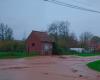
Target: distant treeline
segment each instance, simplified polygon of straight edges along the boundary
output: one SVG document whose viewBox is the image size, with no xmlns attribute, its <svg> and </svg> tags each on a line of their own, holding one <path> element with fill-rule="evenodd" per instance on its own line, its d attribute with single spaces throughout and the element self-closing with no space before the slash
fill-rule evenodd
<svg viewBox="0 0 100 80">
<path fill-rule="evenodd" d="M 63 47 L 65 49 L 68 48 L 66 49 L 73 48 L 83 48 L 87 50 L 91 50 L 92 49 L 98 51 L 100 51 L 100 36 L 96 36 L 90 32 L 85 32 L 81 33 L 79 37 L 78 37 L 74 34 L 76 33 L 70 32 L 69 27 L 70 27 L 70 23 L 67 21 L 58 21 L 51 23 L 48 28 L 48 32 L 50 36 L 55 42 L 57 47 L 56 46 L 58 52 L 59 47 L 58 49 L 58 46 L 62 48 L 60 48 L 61 51 Z"/>
<path fill-rule="evenodd" d="M 7 27 L 9 26 L 2 23 L 0 23 L 0 51 L 25 51 L 25 41 L 23 40 L 15 40 L 13 36 L 13 29 L 9 27 Z"/>
<path fill-rule="evenodd" d="M 78 38 L 75 34 L 76 33 L 70 32 L 69 28 L 70 24 L 68 21 L 57 21 L 52 23 L 48 26 L 48 30 L 47 31 L 49 35 L 51 38 L 52 39 L 54 40 L 56 45 L 54 46 L 58 46 L 55 49 L 57 48 L 57 51 L 62 50 L 62 48 L 66 49 L 73 48 L 82 48 L 89 49 L 94 48 L 96 50 L 97 48 L 100 52 L 100 37 L 98 36 L 96 36 L 90 32 L 84 32 L 81 34 L 80 35 Z M 26 48 L 25 43 L 25 38 L 22 39 L 24 40 L 15 40 L 13 36 L 13 29 L 2 23 L 0 23 L 0 51 L 24 51 L 26 50 L 25 46 Z"/>
<path fill-rule="evenodd" d="M 0 51 L 4 51 L 2 52 L 7 51 L 9 52 L 10 51 L 25 51 L 25 42 L 23 41 L 11 40 L 2 40 L 4 41 L 0 41 Z"/>
</svg>

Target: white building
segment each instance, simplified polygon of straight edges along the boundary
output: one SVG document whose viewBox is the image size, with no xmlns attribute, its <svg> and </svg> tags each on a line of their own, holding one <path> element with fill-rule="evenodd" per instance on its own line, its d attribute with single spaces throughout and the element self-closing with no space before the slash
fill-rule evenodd
<svg viewBox="0 0 100 80">
<path fill-rule="evenodd" d="M 70 50 L 82 53 L 84 50 L 84 48 L 70 48 Z"/>
</svg>

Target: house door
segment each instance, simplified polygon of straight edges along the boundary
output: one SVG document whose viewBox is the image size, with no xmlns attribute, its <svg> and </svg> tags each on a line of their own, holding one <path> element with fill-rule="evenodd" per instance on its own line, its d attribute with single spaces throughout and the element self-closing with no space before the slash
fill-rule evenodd
<svg viewBox="0 0 100 80">
<path fill-rule="evenodd" d="M 47 43 L 45 43 L 43 49 L 43 54 L 46 55 L 50 55 L 51 48 L 49 44 Z"/>
</svg>

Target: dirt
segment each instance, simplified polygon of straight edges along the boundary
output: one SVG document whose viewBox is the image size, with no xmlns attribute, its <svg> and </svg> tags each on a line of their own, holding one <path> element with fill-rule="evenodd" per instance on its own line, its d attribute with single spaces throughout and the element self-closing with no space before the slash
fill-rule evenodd
<svg viewBox="0 0 100 80">
<path fill-rule="evenodd" d="M 0 60 L 0 80 L 100 80 L 100 72 L 97 72 L 90 69 L 85 65 L 89 62 L 90 62 L 100 59 L 100 56 L 91 57 L 87 57 L 83 58 L 84 57 L 70 56 L 40 56 L 36 57 L 27 58 L 19 59 L 10 59 Z"/>
</svg>

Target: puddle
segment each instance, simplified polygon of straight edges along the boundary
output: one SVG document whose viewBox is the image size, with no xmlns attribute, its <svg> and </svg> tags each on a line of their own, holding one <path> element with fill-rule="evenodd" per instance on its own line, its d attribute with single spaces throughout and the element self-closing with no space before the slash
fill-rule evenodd
<svg viewBox="0 0 100 80">
<path fill-rule="evenodd" d="M 61 56 L 58 57 L 62 59 L 67 59 L 67 57 Z"/>
<path fill-rule="evenodd" d="M 51 64 L 57 64 L 54 62 L 49 62 L 41 63 L 43 62 L 39 62 L 35 63 L 31 63 L 34 65 L 41 65 L 41 64 L 45 65 L 48 64 L 46 65 Z"/>
<path fill-rule="evenodd" d="M 72 69 L 73 74 L 74 73 L 78 72 L 78 70 Z"/>
<path fill-rule="evenodd" d="M 49 75 L 49 73 L 42 73 L 45 75 Z"/>
<path fill-rule="evenodd" d="M 26 62 L 25 61 L 25 59 L 23 57 L 22 59 L 17 59 L 13 61 L 16 63 Z"/>
<path fill-rule="evenodd" d="M 15 69 L 13 70 L 17 69 L 21 69 L 30 68 L 28 67 L 6 67 L 8 68 L 3 68 L 0 70 L 12 70 Z"/>
</svg>

